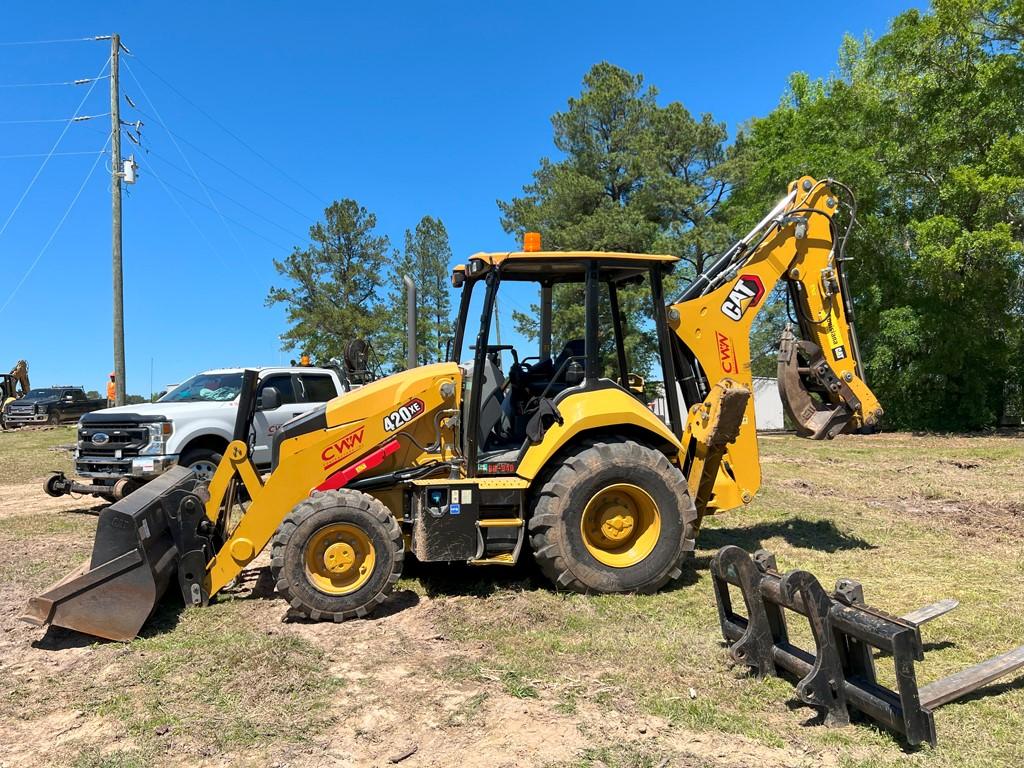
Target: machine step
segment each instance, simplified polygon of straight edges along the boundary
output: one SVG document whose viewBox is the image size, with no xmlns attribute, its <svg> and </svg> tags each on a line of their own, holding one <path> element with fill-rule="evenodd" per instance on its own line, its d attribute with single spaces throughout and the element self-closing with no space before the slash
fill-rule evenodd
<svg viewBox="0 0 1024 768">
<path fill-rule="evenodd" d="M 516 561 L 516 557 L 514 552 L 503 552 L 487 557 L 472 560 L 468 561 L 470 565 L 514 565 Z"/>
<path fill-rule="evenodd" d="M 524 522 L 521 518 L 492 518 L 490 519 L 482 519 L 477 522 L 480 527 L 501 527 L 518 528 L 523 526 Z"/>
</svg>

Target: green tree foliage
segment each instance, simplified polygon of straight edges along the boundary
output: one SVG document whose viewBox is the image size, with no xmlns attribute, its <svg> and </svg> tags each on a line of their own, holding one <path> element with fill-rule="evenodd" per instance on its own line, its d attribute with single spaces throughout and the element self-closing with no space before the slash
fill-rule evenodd
<svg viewBox="0 0 1024 768">
<path fill-rule="evenodd" d="M 450 263 L 452 256 L 446 228 L 440 219 L 426 216 L 419 221 L 414 230 L 406 230 L 404 256 L 395 271 L 393 278 L 391 338 L 388 356 L 395 368 L 404 367 L 407 359 L 407 334 L 406 330 L 407 304 L 403 276 L 408 274 L 417 287 L 417 357 L 420 365 L 444 360 L 447 340 L 452 336 Z"/>
<path fill-rule="evenodd" d="M 347 340 L 363 338 L 375 343 L 382 339 L 388 316 L 379 296 L 388 274 L 387 265 L 392 255 L 389 238 L 375 233 L 376 216 L 353 200 L 345 199 L 333 203 L 325 210 L 324 221 L 315 224 L 309 229 L 310 243 L 304 248 L 297 247 L 282 261 L 274 260 L 275 269 L 289 282 L 288 287 L 271 287 L 266 300 L 268 307 L 284 303 L 289 329 L 281 336 L 284 350 L 299 349 L 309 353 L 315 362 L 341 357 Z"/>
<path fill-rule="evenodd" d="M 1022 253 L 1024 234 L 1024 62 L 1021 51 L 1024 5 L 1020 0 L 935 0 L 931 13 L 908 11 L 894 20 L 890 30 L 876 41 L 846 39 L 840 54 L 840 75 L 821 82 L 796 73 L 780 106 L 763 119 L 754 119 L 738 138 L 727 164 L 735 187 L 728 202 L 728 217 L 737 230 L 754 223 L 777 198 L 789 180 L 804 174 L 841 179 L 858 192 L 858 223 L 847 252 L 869 382 L 879 395 L 892 425 L 915 428 L 968 429 L 994 425 L 1018 391 L 1024 370 Z"/>
<path fill-rule="evenodd" d="M 525 231 L 540 231 L 546 250 L 607 250 L 674 253 L 684 258 L 683 279 L 702 269 L 705 259 L 724 245 L 726 231 L 715 215 L 728 189 L 718 170 L 724 154 L 725 128 L 707 113 L 696 119 L 678 102 L 659 107 L 655 88 L 644 86 L 643 77 L 607 63 L 597 64 L 585 75 L 581 95 L 570 99 L 566 110 L 553 115 L 554 144 L 561 156 L 557 160 L 543 158 L 521 197 L 498 203 L 505 231 L 521 237 Z M 626 344 L 632 368 L 645 375 L 649 371 L 656 347 L 646 290 L 624 290 L 620 295 L 627 331 Z M 553 335 L 556 347 L 568 339 L 582 337 L 583 311 L 582 288 L 558 285 L 554 293 Z M 536 313 L 514 313 L 518 330 L 528 337 L 537 337 Z"/>
</svg>

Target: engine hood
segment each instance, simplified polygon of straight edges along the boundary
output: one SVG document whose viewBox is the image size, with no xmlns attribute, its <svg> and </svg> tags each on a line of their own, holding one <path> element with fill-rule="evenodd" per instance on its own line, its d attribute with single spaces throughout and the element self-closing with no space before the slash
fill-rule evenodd
<svg viewBox="0 0 1024 768">
<path fill-rule="evenodd" d="M 171 421 L 186 414 L 190 418 L 196 418 L 208 414 L 212 415 L 220 414 L 225 410 L 237 410 L 237 401 L 227 401 L 225 402 L 211 402 L 147 403 L 109 408 L 86 414 L 82 418 L 82 423 L 101 423 L 118 421 L 137 422 Z"/>
<path fill-rule="evenodd" d="M 284 425 L 275 437 L 273 466 L 301 452 L 310 445 L 307 435 L 325 430 L 332 434 L 332 443 L 317 445 L 316 450 L 307 451 L 310 473 L 321 472 L 325 476 L 348 461 L 386 442 L 401 432 L 417 432 L 421 444 L 431 443 L 434 432 L 433 414 L 441 407 L 458 407 L 462 376 L 456 363 L 441 363 L 419 367 L 389 376 L 335 398 L 322 407 Z M 410 459 L 406 454 L 413 449 L 413 442 L 403 441 L 402 450 L 393 456 L 392 462 L 401 465 Z"/>
<path fill-rule="evenodd" d="M 369 416 L 378 417 L 383 421 L 391 411 L 400 408 L 409 401 L 422 395 L 423 391 L 446 380 L 458 383 L 462 377 L 456 363 L 438 363 L 418 367 L 388 376 L 330 401 L 326 408 L 327 427 L 337 426 L 365 419 Z M 384 429 L 389 432 L 394 430 Z"/>
</svg>

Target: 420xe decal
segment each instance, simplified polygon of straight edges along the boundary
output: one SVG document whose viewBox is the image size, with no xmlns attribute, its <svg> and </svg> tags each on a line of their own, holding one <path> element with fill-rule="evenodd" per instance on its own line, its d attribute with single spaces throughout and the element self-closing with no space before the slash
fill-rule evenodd
<svg viewBox="0 0 1024 768">
<path fill-rule="evenodd" d="M 754 274 L 740 275 L 721 307 L 721 311 L 729 318 L 738 322 L 743 316 L 749 307 L 756 306 L 764 295 L 764 287 L 760 277 Z"/>
<path fill-rule="evenodd" d="M 413 420 L 424 412 L 425 406 L 422 400 L 418 398 L 413 398 L 383 418 L 383 427 L 385 431 L 391 432 L 396 430 Z"/>
</svg>

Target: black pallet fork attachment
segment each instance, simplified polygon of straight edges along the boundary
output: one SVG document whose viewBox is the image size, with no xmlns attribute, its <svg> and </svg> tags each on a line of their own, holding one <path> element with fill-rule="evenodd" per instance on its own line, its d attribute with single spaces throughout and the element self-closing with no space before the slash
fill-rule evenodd
<svg viewBox="0 0 1024 768">
<path fill-rule="evenodd" d="M 719 550 L 712 560 L 711 571 L 722 631 L 733 660 L 750 668 L 758 678 L 785 672 L 797 678 L 796 692 L 801 701 L 824 711 L 826 725 L 848 725 L 854 711 L 904 736 L 909 745 L 937 744 L 933 711 L 940 706 L 963 697 L 1004 676 L 1024 667 L 1024 645 L 919 688 L 913 664 L 924 660 L 920 626 L 958 607 L 957 600 L 944 600 L 897 617 L 865 604 L 862 585 L 851 579 L 839 579 L 833 592 L 828 594 L 814 576 L 806 571 L 778 572 L 774 555 L 761 549 L 752 556 L 739 547 L 730 545 Z M 786 609 L 808 619 L 815 646 L 814 653 L 792 644 L 787 629 Z M 896 690 L 885 687 L 876 677 L 875 650 L 894 658 Z M 746 610 L 746 617 L 737 613 L 732 602 L 729 585 L 739 588 Z"/>
</svg>

